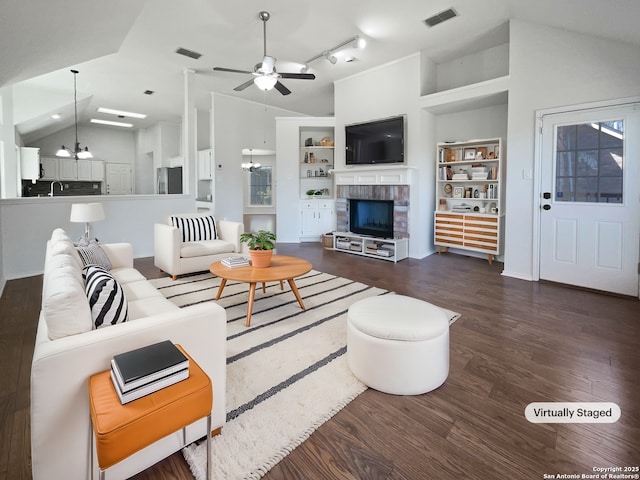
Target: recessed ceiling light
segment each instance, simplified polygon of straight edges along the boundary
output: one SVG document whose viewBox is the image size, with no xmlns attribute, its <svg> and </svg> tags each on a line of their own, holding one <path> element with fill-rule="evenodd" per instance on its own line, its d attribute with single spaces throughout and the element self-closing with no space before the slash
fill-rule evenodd
<svg viewBox="0 0 640 480">
<path fill-rule="evenodd" d="M 51 115 L 51 118 L 57 120 L 61 118 L 61 115 L 58 113 L 56 113 Z"/>
<path fill-rule="evenodd" d="M 151 95 L 155 93 L 154 91 L 150 90 L 145 90 L 143 93 L 146 95 Z"/>
<path fill-rule="evenodd" d="M 108 108 L 100 107 L 96 110 L 101 113 L 105 113 L 115 115 L 122 117 L 127 117 L 144 119 L 148 115 L 137 113 L 124 111 Z"/>
<path fill-rule="evenodd" d="M 105 120 L 91 118 L 90 122 L 93 123 L 106 125 L 124 127 L 129 128 L 133 127 L 133 124 L 129 123 L 120 122 Z"/>
</svg>

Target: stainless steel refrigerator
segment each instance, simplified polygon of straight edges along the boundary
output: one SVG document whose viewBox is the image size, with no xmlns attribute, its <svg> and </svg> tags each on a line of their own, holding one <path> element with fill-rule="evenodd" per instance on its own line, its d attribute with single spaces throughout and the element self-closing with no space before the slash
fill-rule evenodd
<svg viewBox="0 0 640 480">
<path fill-rule="evenodd" d="M 157 194 L 183 194 L 182 183 L 182 167 L 163 167 L 157 169 Z"/>
</svg>

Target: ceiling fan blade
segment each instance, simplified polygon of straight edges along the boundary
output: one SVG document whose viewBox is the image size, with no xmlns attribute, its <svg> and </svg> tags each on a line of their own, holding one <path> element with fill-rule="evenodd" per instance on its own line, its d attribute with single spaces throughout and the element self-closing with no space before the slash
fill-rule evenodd
<svg viewBox="0 0 640 480">
<path fill-rule="evenodd" d="M 213 69 L 214 71 L 218 71 L 236 73 L 248 74 L 252 74 L 254 72 L 243 70 L 233 69 L 222 67 L 214 67 Z"/>
<path fill-rule="evenodd" d="M 254 79 L 252 79 L 234 88 L 234 91 L 242 91 L 250 86 L 254 83 Z"/>
<path fill-rule="evenodd" d="M 278 74 L 281 78 L 294 79 L 302 79 L 313 80 L 316 78 L 314 74 L 310 73 L 286 73 L 278 72 Z"/>
<path fill-rule="evenodd" d="M 272 73 L 274 71 L 276 60 L 275 58 L 267 55 L 265 55 L 263 59 L 261 69 L 263 73 L 268 74 Z"/>
<path fill-rule="evenodd" d="M 283 85 L 280 81 L 277 81 L 275 85 L 275 89 L 279 91 L 282 95 L 289 95 L 291 92 L 288 88 Z"/>
</svg>

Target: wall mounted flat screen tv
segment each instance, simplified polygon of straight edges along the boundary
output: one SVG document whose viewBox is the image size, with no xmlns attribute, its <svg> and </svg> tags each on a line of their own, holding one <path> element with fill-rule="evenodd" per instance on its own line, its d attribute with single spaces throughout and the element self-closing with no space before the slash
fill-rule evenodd
<svg viewBox="0 0 640 480">
<path fill-rule="evenodd" d="M 346 147 L 345 162 L 348 165 L 377 164 L 404 163 L 404 120 L 402 116 L 363 123 L 345 126 Z"/>
</svg>

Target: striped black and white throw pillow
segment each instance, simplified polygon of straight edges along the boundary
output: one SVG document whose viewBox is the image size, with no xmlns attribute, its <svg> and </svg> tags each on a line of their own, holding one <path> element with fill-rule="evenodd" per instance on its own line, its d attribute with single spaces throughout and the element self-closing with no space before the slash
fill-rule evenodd
<svg viewBox="0 0 640 480">
<path fill-rule="evenodd" d="M 99 328 L 125 322 L 128 318 L 128 306 L 124 292 L 122 288 L 111 274 L 102 267 L 94 265 L 88 265 L 83 270 L 83 275 L 85 282 L 85 292 L 89 302 L 93 322 L 95 329 Z"/>
<path fill-rule="evenodd" d="M 182 235 L 182 242 L 209 240 L 214 240 L 218 238 L 216 229 L 215 218 L 211 215 L 206 216 L 189 217 L 181 216 L 172 216 L 170 217 L 172 225 L 180 230 Z"/>
<path fill-rule="evenodd" d="M 101 266 L 108 271 L 112 269 L 112 265 L 107 255 L 97 243 L 90 243 L 84 245 L 80 244 L 76 247 L 84 266 L 95 265 Z"/>
</svg>

